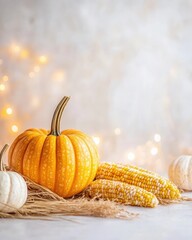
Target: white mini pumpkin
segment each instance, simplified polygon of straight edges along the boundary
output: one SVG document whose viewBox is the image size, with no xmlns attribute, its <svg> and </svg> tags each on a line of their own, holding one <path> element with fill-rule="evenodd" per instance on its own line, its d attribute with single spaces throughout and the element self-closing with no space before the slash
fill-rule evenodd
<svg viewBox="0 0 192 240">
<path fill-rule="evenodd" d="M 10 212 L 23 206 L 27 199 L 27 186 L 25 181 L 22 176 L 15 172 L 10 171 L 6 171 L 3 166 L 2 157 L 4 153 L 8 147 L 6 144 L 0 153 L 0 212 Z"/>
<path fill-rule="evenodd" d="M 172 162 L 170 166 L 169 167 L 169 176 L 170 180 L 174 182 L 179 188 L 186 190 L 192 190 L 192 156 L 186 155 L 182 155 L 184 156 L 181 156 Z"/>
</svg>

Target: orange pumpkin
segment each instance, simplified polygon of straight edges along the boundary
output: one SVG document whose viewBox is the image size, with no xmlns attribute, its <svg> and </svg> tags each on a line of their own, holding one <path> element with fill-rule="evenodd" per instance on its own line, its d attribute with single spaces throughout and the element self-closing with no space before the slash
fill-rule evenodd
<svg viewBox="0 0 192 240">
<path fill-rule="evenodd" d="M 60 133 L 60 122 L 63 111 L 70 97 L 64 97 L 58 105 L 52 118 L 51 131 L 49 131 L 42 129 L 28 129 L 16 138 L 12 144 L 9 151 L 9 166 L 14 170 L 28 177 L 35 182 L 48 188 L 62 197 L 70 197 L 80 192 L 88 186 L 94 179 L 97 171 L 99 160 L 98 152 L 96 146 L 91 137 L 80 131 L 72 129 L 65 130 Z"/>
</svg>

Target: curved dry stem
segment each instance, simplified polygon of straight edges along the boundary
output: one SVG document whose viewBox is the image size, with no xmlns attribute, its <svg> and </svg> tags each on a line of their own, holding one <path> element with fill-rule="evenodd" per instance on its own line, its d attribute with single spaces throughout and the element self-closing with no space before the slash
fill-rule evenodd
<svg viewBox="0 0 192 240">
<path fill-rule="evenodd" d="M 63 98 L 63 102 L 58 113 L 56 123 L 56 132 L 58 132 L 60 136 L 60 125 L 62 115 L 65 108 L 67 104 L 70 99 L 70 97 L 67 97 L 67 96 Z"/>
<path fill-rule="evenodd" d="M 60 120 L 59 123 L 59 127 L 58 124 L 58 116 L 61 109 L 64 104 L 66 107 L 67 102 L 65 105 L 66 99 L 70 98 L 65 96 L 59 103 L 56 108 L 53 115 L 51 125 L 51 130 L 49 134 L 49 135 L 53 135 L 58 136 L 60 135 Z"/>
<path fill-rule="evenodd" d="M 8 145 L 7 143 L 3 148 L 0 153 L 0 171 L 4 171 L 5 170 L 3 164 L 3 159 L 2 161 L 3 157 L 4 153 L 5 153 L 9 146 Z"/>
</svg>

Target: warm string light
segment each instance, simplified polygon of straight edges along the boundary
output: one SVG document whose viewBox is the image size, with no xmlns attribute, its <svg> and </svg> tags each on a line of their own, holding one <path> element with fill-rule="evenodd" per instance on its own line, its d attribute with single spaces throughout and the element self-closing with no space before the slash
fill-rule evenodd
<svg viewBox="0 0 192 240">
<path fill-rule="evenodd" d="M 12 124 L 11 129 L 13 133 L 17 133 L 18 131 L 19 130 L 17 125 L 13 125 Z"/>
<path fill-rule="evenodd" d="M 2 78 L 3 81 L 5 82 L 9 80 L 8 76 L 6 75 L 5 74 Z"/>
<path fill-rule="evenodd" d="M 10 50 L 12 54 L 20 57 L 20 58 L 24 59 L 28 58 L 30 54 L 28 50 L 17 44 L 13 44 L 10 46 Z"/>
<path fill-rule="evenodd" d="M 16 44 L 12 44 L 10 47 L 10 50 L 12 54 L 19 54 L 21 50 L 21 47 L 20 46 Z"/>
<path fill-rule="evenodd" d="M 29 78 L 34 78 L 41 68 L 40 69 L 40 64 L 45 65 L 48 61 L 48 60 L 47 56 L 43 55 L 39 55 L 39 57 L 35 56 L 32 52 L 25 48 L 21 45 L 16 43 L 12 43 L 8 48 L 9 53 L 14 57 L 22 59 L 29 59 L 29 57 L 32 62 L 33 60 L 33 66 L 31 72 L 28 73 Z M 2 117 L 6 119 L 6 121 L 9 121 L 9 119 L 14 120 L 12 114 L 13 116 L 13 108 L 11 107 L 4 107 L 1 112 Z M 0 92 L 4 92 L 6 89 L 8 83 L 4 83 L 9 81 L 9 77 L 8 75 L 4 75 L 0 77 Z M 35 96 L 31 99 L 31 105 L 34 107 L 38 107 L 40 103 L 39 98 Z M 16 134 L 19 130 L 18 126 L 15 124 L 11 125 L 10 126 L 11 132 Z M 61 72 L 57 72 L 56 79 L 57 80 L 63 80 L 60 78 L 64 78 L 64 72 L 59 71 Z M 0 66 L 4 63 L 3 59 L 0 59 Z M 9 118 L 5 117 L 7 116 L 11 116 Z M 98 144 L 98 139 L 97 142 Z"/>
<path fill-rule="evenodd" d="M 20 52 L 20 57 L 24 59 L 28 58 L 29 56 L 29 51 L 26 49 L 22 49 Z"/>
<path fill-rule="evenodd" d="M 122 138 L 118 136 L 121 135 L 124 131 L 120 128 L 116 128 L 114 129 L 113 130 L 113 136 L 110 135 L 111 147 L 111 150 L 109 150 L 109 153 L 105 155 L 105 153 L 104 149 L 108 140 L 104 141 L 103 140 L 104 145 L 103 147 L 100 140 L 101 138 L 96 135 L 92 137 L 95 143 L 100 146 L 101 155 L 103 155 L 104 153 L 104 158 L 108 161 L 121 162 L 140 166 L 147 167 L 148 169 L 160 171 L 162 167 L 161 162 L 160 160 L 162 156 L 161 143 L 161 136 L 158 132 L 153 135 L 153 138 L 142 145 L 136 146 L 135 148 L 129 149 L 122 156 L 122 147 L 121 149 Z M 114 138 L 113 141 L 111 138 Z"/>
<path fill-rule="evenodd" d="M 152 147 L 150 152 L 152 156 L 153 155 L 154 156 L 158 154 L 158 148 L 156 147 Z"/>
<path fill-rule="evenodd" d="M 37 73 L 39 73 L 40 69 L 40 66 L 36 65 L 35 65 L 33 69 L 34 70 L 30 72 L 29 75 L 30 78 L 34 78 Z"/>
<path fill-rule="evenodd" d="M 128 160 L 132 162 L 133 161 L 134 161 L 136 156 L 135 155 L 133 152 L 129 152 L 127 155 Z"/>
<path fill-rule="evenodd" d="M 156 142 L 160 142 L 161 141 L 161 137 L 160 134 L 155 134 L 154 137 L 154 141 Z"/>
<path fill-rule="evenodd" d="M 121 129 L 119 128 L 115 128 L 114 131 L 115 136 L 116 135 L 120 135 L 121 133 Z"/>
<path fill-rule="evenodd" d="M 9 106 L 6 110 L 6 112 L 9 116 L 10 115 L 13 113 L 13 109 L 10 107 Z"/>
<path fill-rule="evenodd" d="M 96 136 L 92 136 L 92 138 L 96 145 L 99 145 L 100 143 L 100 137 Z"/>
<path fill-rule="evenodd" d="M 45 56 L 43 55 L 39 57 L 38 60 L 40 64 L 46 64 L 48 62 L 48 58 Z"/>
<path fill-rule="evenodd" d="M 161 170 L 161 162 L 160 160 L 162 156 L 161 143 L 161 136 L 158 132 L 153 135 L 153 139 L 148 141 L 142 145 L 136 146 L 135 148 L 129 149 L 125 153 L 121 158 L 118 157 L 122 155 L 121 154 L 122 149 L 120 145 L 122 141 L 121 140 L 119 141 L 118 139 L 122 139 L 117 136 L 123 133 L 122 129 L 116 127 L 113 131 L 115 135 L 115 141 L 113 141 L 113 149 L 111 150 L 117 149 L 112 156 L 108 157 L 113 159 L 112 161 L 118 162 L 121 161 L 125 163 L 135 164 L 141 166 L 146 167 L 152 170 L 153 169 L 157 170 L 157 165 L 159 170 L 160 168 Z"/>
<path fill-rule="evenodd" d="M 23 59 L 25 59 L 30 58 L 28 57 L 34 58 L 33 53 L 31 56 L 31 52 L 27 49 L 22 47 L 21 45 L 17 44 L 13 43 L 15 44 L 11 44 L 9 48 L 12 55 L 19 57 Z M 39 57 L 35 57 L 38 63 L 41 64 L 47 64 L 48 60 L 48 57 L 44 55 L 40 55 Z M 36 68 L 35 72 L 39 72 L 39 68 Z M 2 61 L 2 63 L 1 60 L 0 59 L 0 64 L 3 63 L 3 59 Z"/>
<path fill-rule="evenodd" d="M 1 92 L 5 91 L 5 84 L 0 84 L 0 90 Z"/>
<path fill-rule="evenodd" d="M 161 137 L 159 133 L 155 133 L 153 137 L 153 141 L 149 141 L 143 145 L 139 146 L 133 149 L 127 151 L 125 157 L 125 161 L 127 160 L 131 162 L 138 163 L 146 164 L 147 163 L 151 163 L 156 162 L 153 160 L 159 159 L 161 148 Z M 48 57 L 45 55 L 39 55 L 39 57 L 35 56 L 27 49 L 18 44 L 13 44 L 10 48 L 12 55 L 18 58 L 23 59 L 28 59 L 30 58 L 33 62 L 30 72 L 27 73 L 30 78 L 35 78 L 43 67 L 42 65 L 48 64 Z M 56 82 L 62 82 L 66 79 L 66 74 L 64 70 L 56 70 L 52 75 L 52 79 Z M 16 115 L 14 107 L 8 105 L 8 107 L 4 109 L 4 116 L 7 120 L 11 119 L 12 122 L 14 122 L 13 116 Z M 0 79 L 1 80 L 0 85 L 0 93 L 6 90 L 9 78 L 9 75 L 3 75 Z M 112 145 L 117 144 L 121 137 L 119 137 L 123 132 L 122 128 L 116 127 L 113 131 L 113 136 L 115 140 Z M 31 107 L 38 107 L 40 104 L 39 97 L 35 96 L 31 98 Z M 97 135 L 92 137 L 92 138 L 96 145 L 101 145 L 101 137 L 97 136 Z M 19 127 L 15 124 L 9 126 L 12 133 L 16 133 L 19 131 Z M 0 59 L 0 65 L 4 63 L 3 59 Z M 6 118 L 6 115 L 10 117 Z"/>
</svg>

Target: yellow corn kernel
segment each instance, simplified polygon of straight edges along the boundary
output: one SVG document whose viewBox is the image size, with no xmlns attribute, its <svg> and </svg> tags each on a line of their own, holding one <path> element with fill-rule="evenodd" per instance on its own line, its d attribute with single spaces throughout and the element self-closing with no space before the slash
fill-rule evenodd
<svg viewBox="0 0 192 240">
<path fill-rule="evenodd" d="M 86 195 L 92 198 L 101 198 L 105 200 L 109 200 L 124 204 L 128 204 L 136 206 L 149 207 L 156 207 L 159 203 L 156 197 L 151 193 L 139 187 L 127 184 L 122 182 L 109 180 L 101 179 L 99 179 L 92 182 L 85 191 Z"/>
<path fill-rule="evenodd" d="M 103 179 L 114 180 L 123 182 L 140 187 L 152 193 L 158 197 L 164 199 L 172 199 L 170 200 L 178 199 L 181 197 L 179 189 L 172 182 L 165 178 L 160 176 L 157 174 L 141 168 L 139 168 L 135 166 L 126 165 L 111 163 L 101 163 L 97 172 L 96 180 L 97 179 Z"/>
</svg>

